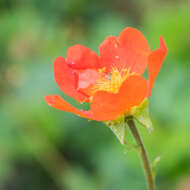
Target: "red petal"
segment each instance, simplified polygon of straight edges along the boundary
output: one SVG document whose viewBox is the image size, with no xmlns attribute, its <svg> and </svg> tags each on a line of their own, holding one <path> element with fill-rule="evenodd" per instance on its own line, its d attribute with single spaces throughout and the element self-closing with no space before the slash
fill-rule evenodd
<svg viewBox="0 0 190 190">
<path fill-rule="evenodd" d="M 101 76 L 100 73 L 99 74 L 96 70 L 90 69 L 85 69 L 87 70 L 80 71 L 78 74 L 78 79 L 79 77 L 78 83 L 78 87 L 77 89 L 81 92 L 89 96 L 93 95 L 92 89 L 96 83 L 96 82 L 100 77 Z"/>
<path fill-rule="evenodd" d="M 69 66 L 74 69 L 82 69 L 99 68 L 99 61 L 98 57 L 95 52 L 94 52 L 88 48 L 84 46 L 78 44 L 69 48 L 66 55 L 66 61 Z"/>
<path fill-rule="evenodd" d="M 131 108 L 131 107 L 139 105 L 144 99 L 147 93 L 147 83 L 146 81 L 143 77 L 135 75 L 126 79 L 124 83 L 122 85 L 118 93 L 116 94 L 106 92 L 102 91 L 97 92 L 94 96 L 91 104 L 91 108 L 95 118 L 100 121 L 111 120 L 115 119 L 121 114 L 125 112 L 126 110 Z"/>
<path fill-rule="evenodd" d="M 125 28 L 120 34 L 119 38 L 117 38 L 113 36 L 111 36 L 105 39 L 105 41 L 101 44 L 99 48 L 100 54 L 101 65 L 107 67 L 109 71 L 111 66 L 117 66 L 119 70 L 123 68 L 130 68 L 131 72 L 142 74 L 145 70 L 148 63 L 148 56 L 150 53 L 150 49 L 148 44 L 145 38 L 141 32 L 136 29 L 132 28 Z"/>
<path fill-rule="evenodd" d="M 100 75 L 96 70 L 89 69 L 85 69 L 87 70 L 84 70 L 78 73 L 79 78 L 78 81 L 79 79 L 78 84 L 78 89 L 85 89 L 89 87 L 91 85 L 95 84 L 95 82 L 99 79 Z"/>
<path fill-rule="evenodd" d="M 47 95 L 49 96 L 45 96 L 45 100 L 48 104 L 50 106 L 56 109 L 63 110 L 61 111 L 71 112 L 79 116 L 90 119 L 93 119 L 93 115 L 91 111 L 86 111 L 80 110 L 74 107 L 70 104 L 64 100 L 64 99 L 57 95 Z"/>
<path fill-rule="evenodd" d="M 148 63 L 148 56 L 150 53 L 150 48 L 143 34 L 138 30 L 130 27 L 125 29 L 120 33 L 119 39 L 121 46 L 123 46 L 126 51 L 127 57 L 128 57 L 127 62 L 126 64 L 128 68 L 131 68 L 131 71 L 136 73 L 143 74 L 145 70 Z"/>
<path fill-rule="evenodd" d="M 104 41 L 99 47 L 100 57 L 100 61 L 101 67 L 106 67 L 106 70 L 109 71 L 113 68 L 111 67 L 116 67 L 120 70 L 122 69 L 126 62 L 126 53 L 122 47 L 121 49 L 121 47 L 118 40 L 115 36 L 108 36 Z"/>
<path fill-rule="evenodd" d="M 77 76 L 73 70 L 66 64 L 64 59 L 63 57 L 59 57 L 55 59 L 54 64 L 54 73 L 55 79 L 58 85 L 63 92 L 69 96 L 73 97 L 74 98 L 80 102 L 85 101 L 86 101 L 88 97 L 81 93 L 82 92 L 77 91 L 77 85 L 78 81 Z"/>
<path fill-rule="evenodd" d="M 168 50 L 166 46 L 162 37 L 160 37 L 160 45 L 159 49 L 152 51 L 152 52 L 149 57 L 148 70 L 148 78 L 149 76 L 148 83 L 149 88 L 148 92 L 148 96 L 152 95 L 151 94 L 151 91 L 154 85 L 154 81 L 158 74 L 160 70 L 162 63 L 163 62 Z"/>
</svg>

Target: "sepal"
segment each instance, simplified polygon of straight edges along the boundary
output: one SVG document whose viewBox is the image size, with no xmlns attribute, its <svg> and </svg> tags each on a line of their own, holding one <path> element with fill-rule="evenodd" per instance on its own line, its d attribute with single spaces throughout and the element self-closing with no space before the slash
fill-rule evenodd
<svg viewBox="0 0 190 190">
<path fill-rule="evenodd" d="M 147 128 L 149 133 L 151 133 L 153 129 L 151 120 L 149 114 L 149 103 L 147 98 L 138 106 L 136 106 L 131 109 L 130 114 L 131 115 L 142 125 Z"/>
<path fill-rule="evenodd" d="M 113 121 L 109 121 L 105 122 L 106 124 L 112 131 L 116 136 L 122 145 L 126 145 L 126 124 L 124 120 L 124 117 L 122 117 L 118 119 Z"/>
</svg>

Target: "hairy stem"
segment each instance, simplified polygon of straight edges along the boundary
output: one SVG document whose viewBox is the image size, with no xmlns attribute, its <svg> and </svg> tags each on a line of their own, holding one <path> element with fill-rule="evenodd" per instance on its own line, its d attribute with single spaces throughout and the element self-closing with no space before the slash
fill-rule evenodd
<svg viewBox="0 0 190 190">
<path fill-rule="evenodd" d="M 151 168 L 149 159 L 142 140 L 140 135 L 135 124 L 133 120 L 132 119 L 127 121 L 129 127 L 135 140 L 140 148 L 140 155 L 142 162 L 144 170 L 144 171 L 146 178 L 148 189 L 149 190 L 155 190 L 155 184 L 154 179 Z"/>
</svg>

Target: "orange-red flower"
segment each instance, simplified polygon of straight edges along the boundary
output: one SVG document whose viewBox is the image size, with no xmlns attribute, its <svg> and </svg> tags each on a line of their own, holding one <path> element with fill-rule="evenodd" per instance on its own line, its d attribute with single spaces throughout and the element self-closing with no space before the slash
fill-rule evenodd
<svg viewBox="0 0 190 190">
<path fill-rule="evenodd" d="M 134 28 L 129 27 L 123 30 L 118 37 L 112 36 L 107 37 L 103 43 L 99 47 L 99 56 L 87 47 L 80 45 L 75 45 L 69 48 L 66 55 L 66 58 L 60 57 L 56 58 L 54 62 L 54 73 L 57 84 L 64 93 L 80 102 L 89 102 L 91 110 L 86 111 L 80 110 L 74 107 L 58 95 L 53 95 L 45 96 L 46 102 L 52 107 L 61 110 L 74 113 L 82 117 L 95 120 L 102 121 L 114 120 L 120 115 L 129 113 L 129 112 L 132 107 L 140 105 L 144 99 L 149 97 L 154 84 L 154 81 L 160 69 L 165 56 L 167 52 L 167 48 L 162 38 L 160 36 L 160 47 L 152 52 L 145 38 L 141 32 Z M 148 67 L 148 81 L 142 75 L 145 71 Z"/>
</svg>

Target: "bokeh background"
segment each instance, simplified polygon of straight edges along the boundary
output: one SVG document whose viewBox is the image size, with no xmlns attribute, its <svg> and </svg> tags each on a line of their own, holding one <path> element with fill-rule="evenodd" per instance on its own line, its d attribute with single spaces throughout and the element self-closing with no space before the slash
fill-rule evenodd
<svg viewBox="0 0 190 190">
<path fill-rule="evenodd" d="M 118 35 L 121 30 L 128 26 L 136 27 L 144 33 L 152 49 L 158 47 L 160 34 L 165 40 L 169 51 L 150 98 L 150 113 L 155 128 L 151 136 L 141 125 L 139 128 L 152 161 L 158 156 L 161 156 L 161 160 L 158 164 L 157 171 L 157 190 L 190 190 L 190 1 L 180 0 L 162 0 L 158 1 L 148 0 L 141 1 L 135 0 L 119 0 L 115 1 L 103 0 L 62 0 L 48 0 L 44 1 L 34 0 L 0 0 L 0 190 L 7 190 L 129 190 L 145 190 L 146 186 L 140 162 L 135 150 L 130 150 L 121 146 L 109 128 L 105 127 L 102 123 L 92 121 L 90 122 L 77 116 L 50 108 L 44 101 L 44 95 L 53 94 L 59 94 L 75 105 L 78 104 L 64 95 L 54 81 L 52 63 L 57 56 L 64 56 L 68 47 L 76 43 L 80 43 L 89 47 L 98 53 L 98 45 L 109 35 Z M 133 143 L 132 138 L 128 132 L 127 137 L 129 145 Z"/>
</svg>

